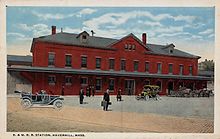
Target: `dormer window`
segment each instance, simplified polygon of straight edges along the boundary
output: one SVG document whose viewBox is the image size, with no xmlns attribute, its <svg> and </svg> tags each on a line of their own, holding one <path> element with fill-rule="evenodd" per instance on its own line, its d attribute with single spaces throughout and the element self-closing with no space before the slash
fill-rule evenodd
<svg viewBox="0 0 220 139">
<path fill-rule="evenodd" d="M 135 50 L 136 49 L 136 45 L 134 44 L 125 44 L 124 46 L 125 50 L 130 50 L 128 51 Z"/>
<path fill-rule="evenodd" d="M 83 34 L 82 39 L 87 39 L 87 37 L 88 36 L 84 35 Z"/>
<path fill-rule="evenodd" d="M 173 53 L 173 51 L 174 50 L 170 49 L 169 53 Z"/>
<path fill-rule="evenodd" d="M 86 31 L 81 32 L 78 36 L 77 34 L 77 38 L 79 38 L 81 43 L 87 43 L 89 35 Z"/>
</svg>

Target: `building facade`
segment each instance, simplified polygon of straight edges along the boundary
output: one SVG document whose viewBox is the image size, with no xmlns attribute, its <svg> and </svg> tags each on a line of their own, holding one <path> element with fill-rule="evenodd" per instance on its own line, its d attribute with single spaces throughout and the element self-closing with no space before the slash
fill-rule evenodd
<svg viewBox="0 0 220 139">
<path fill-rule="evenodd" d="M 164 95 L 168 94 L 170 90 L 177 90 L 181 85 L 193 89 L 199 89 L 205 87 L 209 78 L 198 76 L 198 60 L 200 57 L 176 49 L 174 44 L 164 45 L 148 44 L 146 33 L 142 33 L 142 40 L 138 39 L 135 35 L 130 34 L 120 39 L 114 39 L 102 37 L 91 36 L 86 31 L 76 34 L 62 32 L 56 33 L 56 27 L 52 25 L 52 31 L 51 35 L 34 38 L 32 43 L 31 50 L 33 57 L 32 66 L 12 66 L 8 67 L 8 70 L 17 71 L 24 77 L 32 83 L 32 91 L 33 93 L 43 89 L 53 94 L 65 95 L 78 95 L 80 88 L 85 88 L 92 85 L 95 89 L 95 94 L 101 95 L 108 87 L 112 94 L 116 94 L 118 89 L 121 88 L 124 95 L 136 95 L 140 93 L 144 84 L 160 85 L 160 94 Z M 64 86 L 64 92 L 62 93 L 62 89 Z"/>
</svg>

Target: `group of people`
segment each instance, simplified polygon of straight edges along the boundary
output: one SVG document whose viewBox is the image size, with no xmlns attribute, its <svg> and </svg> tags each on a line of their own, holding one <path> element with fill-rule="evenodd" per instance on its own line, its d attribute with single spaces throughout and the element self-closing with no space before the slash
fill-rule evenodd
<svg viewBox="0 0 220 139">
<path fill-rule="evenodd" d="M 111 105 L 109 91 L 109 89 L 107 89 L 104 94 L 103 97 L 102 104 L 104 112 L 105 111 L 109 110 L 108 109 L 108 106 Z M 84 91 L 82 87 L 79 92 L 79 98 L 80 104 L 83 104 L 84 95 Z M 121 91 L 122 93 L 121 89 L 119 89 L 116 96 L 117 101 L 121 101 L 122 100 Z M 91 92 L 88 88 L 87 86 L 86 91 L 86 97 L 88 92 L 88 96 L 90 97 L 91 93 L 89 92 Z M 94 96 L 94 93 L 91 94 Z"/>
</svg>

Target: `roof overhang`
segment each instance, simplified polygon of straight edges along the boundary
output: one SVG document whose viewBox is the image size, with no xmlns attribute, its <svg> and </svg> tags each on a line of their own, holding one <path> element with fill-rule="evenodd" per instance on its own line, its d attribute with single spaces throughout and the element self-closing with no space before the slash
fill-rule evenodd
<svg viewBox="0 0 220 139">
<path fill-rule="evenodd" d="M 48 73 L 56 73 L 65 74 L 63 73 L 70 74 L 89 75 L 93 75 L 110 76 L 129 77 L 137 77 L 152 78 L 156 78 L 173 79 L 179 79 L 198 80 L 210 80 L 212 79 L 208 77 L 198 76 L 175 75 L 165 74 L 151 74 L 143 72 L 135 72 L 117 71 L 110 71 L 96 70 L 78 69 L 63 68 L 47 67 L 41 67 L 23 66 L 10 66 L 12 67 L 7 67 L 8 71 L 23 71 L 28 72 L 43 73 L 41 72 Z"/>
</svg>

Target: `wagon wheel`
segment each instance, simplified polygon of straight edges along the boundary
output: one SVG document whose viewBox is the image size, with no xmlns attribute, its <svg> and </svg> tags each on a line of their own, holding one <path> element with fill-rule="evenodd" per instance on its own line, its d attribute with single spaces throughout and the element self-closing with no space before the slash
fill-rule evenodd
<svg viewBox="0 0 220 139">
<path fill-rule="evenodd" d="M 57 100 L 53 102 L 53 105 L 55 109 L 60 110 L 63 106 L 63 102 L 61 100 Z"/>
<path fill-rule="evenodd" d="M 31 107 L 32 103 L 29 99 L 23 99 L 21 102 L 22 107 L 25 109 L 27 109 Z"/>
</svg>

